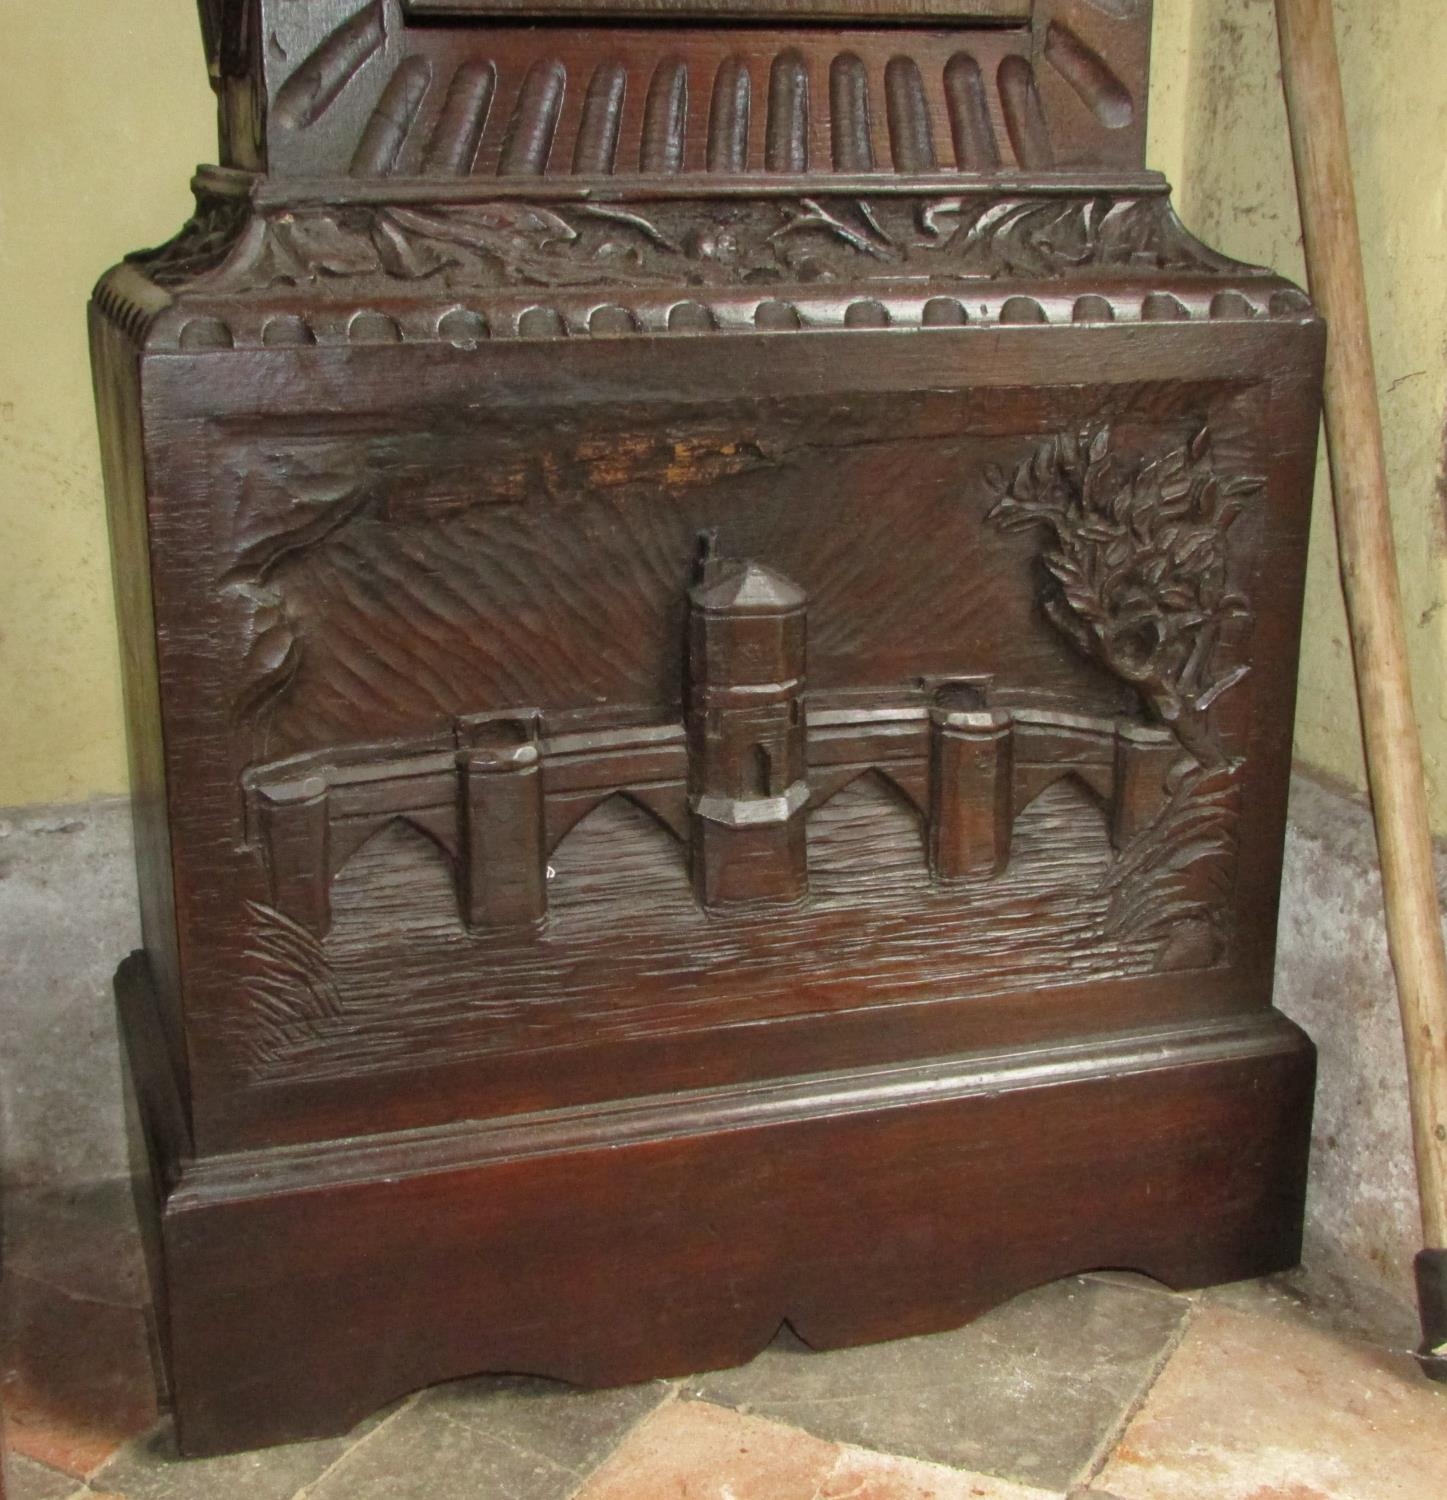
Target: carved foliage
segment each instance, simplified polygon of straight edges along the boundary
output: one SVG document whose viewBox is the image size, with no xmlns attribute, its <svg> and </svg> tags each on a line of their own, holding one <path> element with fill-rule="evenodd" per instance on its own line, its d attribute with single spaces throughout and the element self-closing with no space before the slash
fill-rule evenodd
<svg viewBox="0 0 1447 1500">
<path fill-rule="evenodd" d="M 1153 715 L 1172 728 L 1186 752 L 1167 777 L 1167 799 L 1160 814 L 1125 846 L 1102 886 L 1111 896 L 1106 935 L 1160 940 L 1159 965 L 1169 969 L 1198 967 L 1217 961 L 1224 947 L 1234 867 L 1241 762 L 1227 758 L 1210 718 L 1211 706 L 1248 674 L 1247 664 L 1218 662 L 1229 626 L 1251 620 L 1247 601 L 1228 586 L 1228 533 L 1246 506 L 1261 494 L 1265 481 L 1253 476 L 1219 476 L 1211 465 L 1209 432 L 1205 428 L 1188 444 L 1155 457 L 1127 458 L 1114 450 L 1108 425 L 1048 438 L 1010 475 L 996 468 L 986 477 L 998 496 L 989 517 L 1008 529 L 1043 529 L 1049 536 L 1040 558 L 1051 584 L 1042 603 L 1048 617 L 1076 648 L 1134 686 Z"/>
<path fill-rule="evenodd" d="M 1240 763 L 1225 763 L 1208 770 L 1183 757 L 1167 777 L 1168 800 L 1159 817 L 1123 849 L 1101 885 L 1110 900 L 1104 932 L 1107 937 L 1159 942 L 1157 967 L 1170 970 L 1206 967 L 1220 958 L 1227 939 L 1227 916 L 1232 889 L 1240 787 Z"/>
<path fill-rule="evenodd" d="M 243 984 L 246 998 L 246 1042 L 254 1062 L 261 1063 L 288 1052 L 342 1016 L 342 1002 L 321 942 L 302 926 L 268 905 L 247 901 L 249 941 Z"/>
<path fill-rule="evenodd" d="M 1051 539 L 1040 556 L 1053 585 L 1043 601 L 1048 617 L 1079 650 L 1134 686 L 1155 715 L 1173 729 L 1202 766 L 1219 767 L 1224 757 L 1206 716 L 1214 702 L 1248 673 L 1245 663 L 1218 669 L 1215 659 L 1227 622 L 1250 619 L 1246 600 L 1228 587 L 1226 535 L 1247 504 L 1260 494 L 1264 482 L 1255 476 L 1218 477 L 1209 460 L 1209 434 L 1204 428 L 1189 445 L 1148 460 L 1127 460 L 1113 450 L 1109 426 L 1046 438 L 1010 477 L 994 468 L 987 477 L 998 497 L 989 517 L 1008 529 L 1045 528 Z"/>
<path fill-rule="evenodd" d="M 329 441 L 280 448 L 242 476 L 238 502 L 232 518 L 232 556 L 237 560 L 224 582 L 226 596 L 236 611 L 239 638 L 244 644 L 243 687 L 236 704 L 237 717 L 246 718 L 268 707 L 291 681 L 300 663 L 300 646 L 284 593 L 273 577 L 289 557 L 326 537 L 362 512 L 374 494 L 366 478 L 365 449 L 353 444 Z"/>
<path fill-rule="evenodd" d="M 790 199 L 660 201 L 628 208 L 597 204 L 537 204 L 516 200 L 441 206 L 372 205 L 279 211 L 262 219 L 229 265 L 196 289 L 247 292 L 278 286 L 376 279 L 469 288 L 685 285 L 711 286 L 927 277 L 944 281 L 1012 275 L 1055 278 L 1081 267 L 1139 271 L 1220 269 L 1230 264 L 1198 244 L 1183 230 L 1164 198 L 1113 198 L 1105 195 L 862 199 L 820 195 Z"/>
<path fill-rule="evenodd" d="M 200 191 L 196 193 L 196 211 L 177 236 L 157 249 L 139 252 L 127 258 L 159 286 L 170 289 L 181 287 L 223 266 L 246 230 L 252 213 L 249 201 L 243 197 Z"/>
</svg>

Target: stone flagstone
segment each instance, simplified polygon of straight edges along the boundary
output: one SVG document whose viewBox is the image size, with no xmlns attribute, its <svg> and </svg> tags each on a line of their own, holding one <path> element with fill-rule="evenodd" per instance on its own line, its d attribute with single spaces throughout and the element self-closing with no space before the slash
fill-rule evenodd
<svg viewBox="0 0 1447 1500">
<path fill-rule="evenodd" d="M 70 1500 L 80 1492 L 85 1496 L 85 1500 L 91 1500 L 90 1491 L 82 1491 L 75 1479 L 18 1454 L 12 1454 L 7 1458 L 5 1500 Z"/>
<path fill-rule="evenodd" d="M 685 1382 L 686 1394 L 778 1420 L 830 1440 L 974 1470 L 1060 1491 L 1082 1482 L 1154 1377 L 1190 1311 L 1188 1301 L 1157 1289 L 1095 1278 L 1070 1278 L 1022 1296 L 957 1331 L 830 1353 L 814 1353 L 781 1339 L 749 1365 Z"/>
<path fill-rule="evenodd" d="M 178 1456 L 169 1422 L 140 1440 L 128 1444 L 92 1480 L 93 1489 L 130 1500 L 291 1500 L 335 1465 L 367 1435 L 379 1435 L 396 1412 L 394 1408 L 342 1438 L 281 1446 L 252 1452 L 200 1459 L 183 1459 Z"/>
<path fill-rule="evenodd" d="M 668 1386 L 654 1384 L 594 1392 L 577 1390 L 554 1382 L 519 1378 L 487 1378 L 457 1382 L 428 1391 L 372 1438 L 361 1443 L 304 1492 L 305 1500 L 388 1500 L 401 1495 L 446 1500 L 569 1500 L 583 1480 L 638 1422 L 670 1395 Z"/>
</svg>

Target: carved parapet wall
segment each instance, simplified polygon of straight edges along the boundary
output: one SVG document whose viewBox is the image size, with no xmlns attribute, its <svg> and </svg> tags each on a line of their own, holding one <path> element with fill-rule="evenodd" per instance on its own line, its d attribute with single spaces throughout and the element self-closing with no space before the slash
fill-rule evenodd
<svg viewBox="0 0 1447 1500">
<path fill-rule="evenodd" d="M 768 771 L 752 755 L 760 728 L 751 714 L 744 740 L 696 738 L 678 724 L 550 733 L 545 722 L 533 721 L 537 738 L 476 743 L 477 731 L 460 722 L 458 751 L 391 745 L 253 769 L 245 778 L 257 844 L 269 874 L 272 904 L 290 920 L 323 938 L 331 926 L 329 887 L 354 853 L 391 822 L 405 822 L 434 840 L 455 871 L 460 915 L 476 932 L 531 925 L 546 917 L 549 856 L 570 830 L 608 798 L 626 796 L 690 848 L 697 900 L 709 910 L 800 899 L 807 888 L 804 820 L 861 777 L 876 773 L 895 785 L 928 823 L 924 851 L 933 875 L 943 882 L 996 877 L 1008 867 L 1015 819 L 1053 786 L 1069 778 L 1100 801 L 1113 843 L 1122 850 L 1152 835 L 1171 799 L 1172 773 L 1183 764 L 1180 742 L 1166 729 L 1129 721 L 1020 709 L 961 710 L 934 703 L 923 693 L 872 708 L 854 699 L 846 710 L 821 702 L 800 719 L 799 752 L 808 769 L 778 790 L 746 783 Z M 743 784 L 744 796 L 708 790 Z"/>
</svg>

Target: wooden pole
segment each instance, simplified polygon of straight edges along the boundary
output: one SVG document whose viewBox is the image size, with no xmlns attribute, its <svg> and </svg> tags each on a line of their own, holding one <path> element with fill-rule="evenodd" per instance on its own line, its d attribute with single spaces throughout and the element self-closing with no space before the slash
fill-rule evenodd
<svg viewBox="0 0 1447 1500">
<path fill-rule="evenodd" d="M 1420 741 L 1413 709 L 1345 113 L 1330 0 L 1276 0 L 1281 53 L 1311 291 L 1329 326 L 1325 392 L 1325 417 L 1337 532 L 1384 890 L 1388 942 L 1396 977 L 1405 1040 L 1414 1147 L 1425 1249 L 1416 1262 L 1424 1332 L 1423 1365 L 1434 1378 L 1447 1379 L 1447 967 L 1434 874 Z"/>
</svg>

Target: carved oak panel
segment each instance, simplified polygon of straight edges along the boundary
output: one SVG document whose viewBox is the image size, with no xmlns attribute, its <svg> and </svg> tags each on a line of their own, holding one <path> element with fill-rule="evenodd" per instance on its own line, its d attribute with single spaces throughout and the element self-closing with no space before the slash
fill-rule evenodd
<svg viewBox="0 0 1447 1500">
<path fill-rule="evenodd" d="M 1091 981 L 1132 987 L 1144 1014 L 1174 1004 L 1181 972 L 1217 975 L 1207 994 L 1235 989 L 1259 950 L 1242 925 L 1240 822 L 1275 685 L 1253 665 L 1264 577 L 1272 570 L 1272 472 L 1299 458 L 1263 443 L 1255 424 L 1272 391 L 1229 365 L 1188 381 L 938 387 L 902 346 L 897 389 L 858 398 L 830 387 L 802 344 L 768 344 L 772 379 L 748 391 L 693 367 L 709 399 L 631 385 L 577 405 L 532 382 L 527 396 L 442 417 L 434 392 L 465 389 L 482 354 L 453 351 L 408 406 L 278 414 L 211 410 L 176 434 L 176 485 L 202 474 L 216 505 L 183 523 L 207 603 L 189 630 L 203 650 L 185 668 L 206 690 L 171 712 L 177 736 L 203 746 L 216 780 L 194 815 L 210 833 L 187 883 L 225 882 L 244 895 L 233 920 L 188 937 L 195 1016 L 210 1016 L 194 1055 L 231 1130 L 280 1097 L 351 1115 L 415 1090 L 420 1072 L 470 1073 L 472 1095 L 516 1108 L 519 1056 L 550 1059 L 546 1076 L 527 1071 L 528 1105 L 586 1096 L 597 1056 L 640 1093 L 668 1085 L 679 1067 L 723 1080 L 744 1065 L 717 1038 L 770 1024 L 772 1065 L 783 1069 L 825 1019 L 932 1008 L 956 1044 L 989 1037 L 1011 1006 L 1034 997 L 1044 1026 L 1079 1025 Z M 750 565 L 798 597 L 801 648 L 787 661 L 762 645 L 700 645 L 700 569 Z M 756 662 L 750 709 L 694 709 L 708 650 Z M 779 734 L 760 716 L 762 683 L 780 682 Z M 969 330 L 939 329 L 919 347 L 962 346 Z"/>
</svg>

